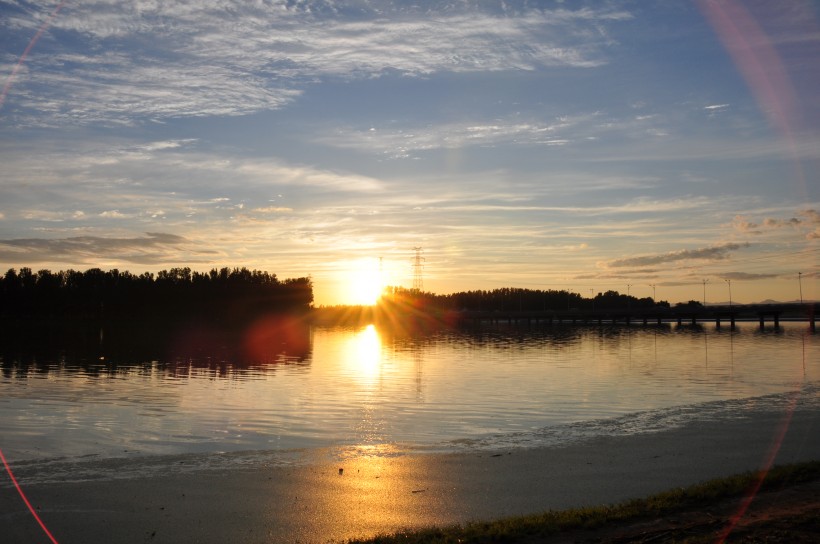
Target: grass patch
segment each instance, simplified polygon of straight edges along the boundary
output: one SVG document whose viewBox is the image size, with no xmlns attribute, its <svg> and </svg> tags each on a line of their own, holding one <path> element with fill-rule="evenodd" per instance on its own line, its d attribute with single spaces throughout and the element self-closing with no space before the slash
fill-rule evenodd
<svg viewBox="0 0 820 544">
<path fill-rule="evenodd" d="M 759 481 L 761 474 L 758 470 L 723 478 L 719 478 L 685 488 L 674 489 L 645 498 L 626 501 L 615 505 L 552 511 L 539 514 L 501 519 L 496 521 L 475 523 L 441 528 L 432 528 L 402 532 L 390 535 L 381 535 L 365 540 L 351 540 L 350 544 L 440 544 L 506 542 L 525 542 L 535 538 L 550 536 L 560 532 L 581 529 L 593 529 L 614 523 L 635 522 L 667 515 L 695 506 L 704 507 L 722 500 L 743 495 Z M 767 473 L 760 490 L 770 490 L 820 478 L 820 460 L 774 467 Z"/>
</svg>

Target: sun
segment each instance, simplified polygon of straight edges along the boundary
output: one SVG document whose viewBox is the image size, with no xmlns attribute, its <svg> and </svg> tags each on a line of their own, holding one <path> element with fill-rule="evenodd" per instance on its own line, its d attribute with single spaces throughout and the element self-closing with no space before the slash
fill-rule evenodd
<svg viewBox="0 0 820 544">
<path fill-rule="evenodd" d="M 353 262 L 351 267 L 345 287 L 349 291 L 344 295 L 350 305 L 375 305 L 381 296 L 384 288 L 383 280 L 378 259 L 362 259 Z"/>
</svg>

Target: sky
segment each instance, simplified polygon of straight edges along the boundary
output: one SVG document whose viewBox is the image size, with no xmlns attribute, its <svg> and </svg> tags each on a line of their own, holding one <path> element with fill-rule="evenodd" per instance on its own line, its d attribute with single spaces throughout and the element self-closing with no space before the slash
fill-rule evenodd
<svg viewBox="0 0 820 544">
<path fill-rule="evenodd" d="M 572 290 L 584 296 L 609 290 L 668 301 L 747 302 L 820 298 L 820 3 L 809 1 L 427 1 L 189 0 L 0 1 L 0 269 L 117 269 L 140 273 L 187 266 L 195 270 L 239 266 L 268 271 L 281 278 L 311 276 L 318 305 L 366 303 L 381 284 L 411 287 L 417 273 L 425 291 L 440 293 L 508 287 Z"/>
</svg>

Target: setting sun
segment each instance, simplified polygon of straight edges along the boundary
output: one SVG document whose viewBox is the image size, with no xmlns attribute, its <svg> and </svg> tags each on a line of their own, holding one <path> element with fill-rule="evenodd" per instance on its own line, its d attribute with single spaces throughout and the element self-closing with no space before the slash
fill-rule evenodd
<svg viewBox="0 0 820 544">
<path fill-rule="evenodd" d="M 341 289 L 349 290 L 341 297 L 346 300 L 348 304 L 361 305 L 372 305 L 376 304 L 382 293 L 384 287 L 378 259 L 372 258 L 367 259 L 361 259 L 352 263 L 347 275 L 347 280 Z"/>
</svg>

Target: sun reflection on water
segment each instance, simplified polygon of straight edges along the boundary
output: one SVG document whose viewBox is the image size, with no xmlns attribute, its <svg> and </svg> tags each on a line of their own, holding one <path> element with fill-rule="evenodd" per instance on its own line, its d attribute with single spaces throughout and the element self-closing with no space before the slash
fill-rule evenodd
<svg viewBox="0 0 820 544">
<path fill-rule="evenodd" d="M 378 401 L 382 367 L 382 343 L 379 333 L 372 323 L 360 331 L 352 338 L 348 351 L 348 370 L 351 374 L 351 378 L 358 384 L 355 393 L 358 403 L 357 411 L 360 413 L 352 427 L 356 441 L 364 445 L 379 443 L 385 440 L 386 423 L 380 402 Z"/>
<path fill-rule="evenodd" d="M 371 324 L 364 328 L 353 337 L 349 351 L 349 361 L 351 368 L 355 373 L 357 378 L 366 382 L 371 382 L 379 376 L 381 364 L 381 350 L 382 346 L 381 339 L 374 325 Z"/>
</svg>

